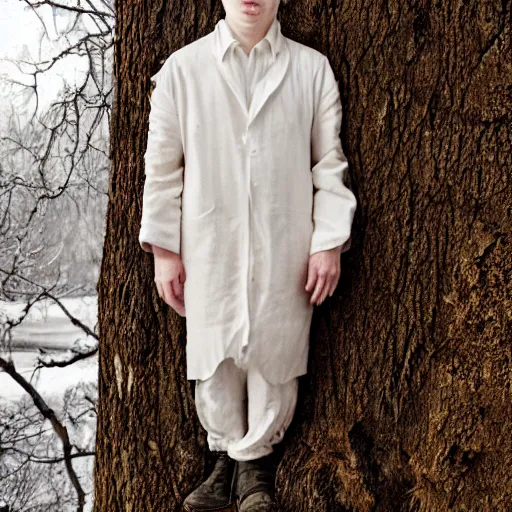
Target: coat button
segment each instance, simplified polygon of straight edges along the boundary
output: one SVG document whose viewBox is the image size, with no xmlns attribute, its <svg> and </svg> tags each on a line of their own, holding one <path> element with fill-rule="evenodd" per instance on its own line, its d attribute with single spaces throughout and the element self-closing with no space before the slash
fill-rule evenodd
<svg viewBox="0 0 512 512">
<path fill-rule="evenodd" d="M 254 147 L 251 151 L 251 155 L 252 153 L 253 155 L 257 153 L 257 149 L 255 148 Z"/>
</svg>

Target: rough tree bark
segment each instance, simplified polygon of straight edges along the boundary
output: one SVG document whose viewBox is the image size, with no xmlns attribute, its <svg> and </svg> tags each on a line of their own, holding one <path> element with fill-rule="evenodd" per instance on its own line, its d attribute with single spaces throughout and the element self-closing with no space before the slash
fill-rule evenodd
<svg viewBox="0 0 512 512">
<path fill-rule="evenodd" d="M 277 481 L 283 511 L 503 511 L 512 509 L 512 289 L 512 192 L 512 97 L 511 0 L 475 1 L 294 0 L 281 6 L 279 17 L 286 35 L 327 53 L 340 81 L 344 107 L 342 137 L 351 168 L 351 185 L 359 200 L 352 250 L 342 256 L 342 277 L 335 295 L 316 309 L 312 326 L 310 372 L 302 381 L 298 412 L 286 439 Z M 141 2 L 136 0 L 117 3 L 116 96 L 112 119 L 112 168 L 104 259 L 98 288 L 101 332 L 95 511 L 178 511 L 180 502 L 208 470 L 205 437 L 196 418 L 191 387 L 185 378 L 184 321 L 159 299 L 154 284 L 151 256 L 144 256 L 137 244 L 144 176 L 143 155 L 146 143 L 150 77 L 169 53 L 211 31 L 223 12 L 220 3 L 194 0 Z"/>
</svg>

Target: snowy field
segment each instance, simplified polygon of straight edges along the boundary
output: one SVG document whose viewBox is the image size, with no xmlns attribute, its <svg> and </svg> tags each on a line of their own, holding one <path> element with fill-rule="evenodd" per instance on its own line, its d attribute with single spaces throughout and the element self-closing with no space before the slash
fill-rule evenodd
<svg viewBox="0 0 512 512">
<path fill-rule="evenodd" d="M 35 305 L 19 326 L 14 327 L 7 347 L 0 346 L 0 357 L 12 360 L 17 371 L 31 383 L 68 429 L 71 443 L 84 451 L 94 451 L 96 424 L 96 415 L 92 409 L 91 400 L 96 398 L 98 368 L 96 355 L 62 368 L 40 368 L 35 371 L 38 358 L 57 361 L 70 359 L 74 355 L 71 349 L 88 352 L 97 346 L 97 341 L 72 324 L 58 305 L 48 301 Z M 25 467 L 16 456 L 16 451 L 8 453 L 1 466 L 2 472 L 24 466 L 27 472 L 21 476 L 17 470 L 0 485 L 0 508 L 8 503 L 13 511 L 38 510 L 65 512 L 76 510 L 76 492 L 72 487 L 62 463 L 54 464 L 35 463 Z M 19 411 L 26 411 L 26 403 L 35 411 L 34 431 L 38 432 L 31 443 L 16 443 L 16 448 L 31 452 L 32 457 L 45 458 L 62 456 L 61 440 L 56 436 L 48 420 L 44 420 L 35 409 L 29 395 L 5 372 L 0 371 L 0 413 L 9 423 L 22 421 L 7 418 L 20 418 Z M 78 319 L 92 331 L 97 333 L 97 297 L 63 299 L 62 303 L 72 316 Z M 73 465 L 86 496 L 85 512 L 92 510 L 94 456 L 73 458 Z M 23 314 L 24 304 L 5 303 L 0 301 L 0 322 L 5 325 L 6 319 L 15 320 Z M 21 483 L 31 491 L 20 498 L 18 491 Z M 25 426 L 22 434 L 28 434 L 30 429 Z M 30 498 L 29 502 L 24 502 L 28 493 Z"/>
<path fill-rule="evenodd" d="M 34 372 L 38 357 L 42 357 L 46 360 L 67 360 L 74 354 L 69 350 L 73 348 L 86 351 L 98 345 L 96 340 L 73 325 L 58 305 L 49 300 L 35 305 L 20 325 L 13 328 L 9 351 L 6 347 L 1 347 L 0 355 L 11 358 L 18 372 L 31 382 L 43 397 L 52 400 L 62 395 L 67 388 L 79 382 L 95 382 L 97 378 L 97 357 L 93 357 L 64 368 L 42 368 Z M 97 296 L 90 297 L 63 299 L 62 303 L 72 316 L 78 319 L 92 331 L 97 333 Z M 0 399 L 15 400 L 26 392 L 7 374 L 0 372 Z M 23 314 L 24 304 L 0 302 L 0 320 L 2 324 L 7 319 L 15 320 Z"/>
</svg>

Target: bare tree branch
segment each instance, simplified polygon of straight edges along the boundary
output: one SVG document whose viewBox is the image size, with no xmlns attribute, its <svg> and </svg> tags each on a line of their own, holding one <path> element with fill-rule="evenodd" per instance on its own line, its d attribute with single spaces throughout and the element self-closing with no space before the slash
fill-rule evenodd
<svg viewBox="0 0 512 512">
<path fill-rule="evenodd" d="M 52 408 L 48 406 L 42 397 L 34 387 L 20 374 L 16 370 L 12 361 L 8 361 L 0 356 L 0 367 L 14 379 L 31 397 L 36 407 L 45 418 L 49 420 L 55 432 L 61 440 L 64 454 L 65 465 L 70 479 L 76 491 L 78 499 L 78 511 L 82 512 L 85 504 L 85 494 L 71 462 L 72 456 L 71 452 L 72 448 L 66 427 L 59 421 Z"/>
</svg>

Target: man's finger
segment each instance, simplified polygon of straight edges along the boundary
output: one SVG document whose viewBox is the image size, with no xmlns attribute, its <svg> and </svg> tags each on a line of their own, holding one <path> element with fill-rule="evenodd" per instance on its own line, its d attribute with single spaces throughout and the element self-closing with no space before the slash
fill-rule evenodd
<svg viewBox="0 0 512 512">
<path fill-rule="evenodd" d="M 174 308 L 179 301 L 175 295 L 171 285 L 171 281 L 166 280 L 168 281 L 164 281 L 162 286 L 164 291 L 165 297 L 165 302 L 169 305 Z"/>
<path fill-rule="evenodd" d="M 173 279 L 171 282 L 171 286 L 174 294 L 177 299 L 182 303 L 183 303 L 183 284 L 179 282 L 179 275 L 178 278 Z"/>
<path fill-rule="evenodd" d="M 329 277 L 327 277 L 322 290 L 319 297 L 318 304 L 322 304 L 324 301 L 327 295 L 329 289 L 331 285 L 331 278 Z"/>
<path fill-rule="evenodd" d="M 173 297 L 172 304 L 173 309 L 181 316 L 184 317 L 185 315 L 185 310 L 183 296 L 183 285 L 179 283 L 179 276 L 169 282 L 171 291 Z"/>
<path fill-rule="evenodd" d="M 321 305 L 325 299 L 326 298 L 329 291 L 332 286 L 332 278 L 330 277 L 328 277 L 325 282 L 324 287 L 320 296 L 319 304 L 320 303 Z"/>
<path fill-rule="evenodd" d="M 308 292 L 312 290 L 315 285 L 316 280 L 318 275 L 316 267 L 313 265 L 309 265 L 307 281 L 305 288 Z"/>
<path fill-rule="evenodd" d="M 165 298 L 163 296 L 163 294 L 161 284 L 159 280 L 155 280 L 156 285 L 158 294 L 161 299 Z"/>
<path fill-rule="evenodd" d="M 312 296 L 310 300 L 311 303 L 316 303 L 317 300 L 322 292 L 324 288 L 324 284 L 326 279 L 324 275 L 319 275 L 317 280 L 316 283 L 315 289 Z"/>
<path fill-rule="evenodd" d="M 338 272 L 334 279 L 333 280 L 332 286 L 329 293 L 329 296 L 332 296 L 337 286 L 339 281 L 340 275 L 339 270 Z"/>
<path fill-rule="evenodd" d="M 170 298 L 168 304 L 181 316 L 185 316 L 185 310 L 183 298 L 179 291 L 175 288 L 179 288 L 178 278 L 174 279 L 166 283 L 166 288 L 168 295 Z"/>
</svg>

